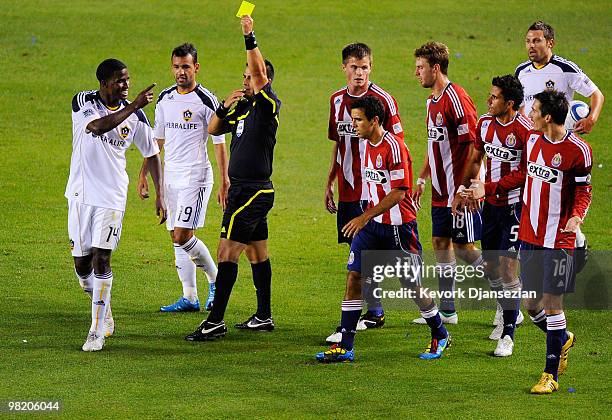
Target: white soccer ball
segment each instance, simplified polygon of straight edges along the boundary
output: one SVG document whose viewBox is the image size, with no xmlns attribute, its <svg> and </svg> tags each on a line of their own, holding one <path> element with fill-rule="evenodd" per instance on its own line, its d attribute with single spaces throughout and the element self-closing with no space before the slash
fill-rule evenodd
<svg viewBox="0 0 612 420">
<path fill-rule="evenodd" d="M 567 116 L 564 124 L 566 129 L 570 131 L 573 131 L 576 122 L 588 116 L 590 112 L 590 108 L 589 105 L 582 101 L 578 100 L 574 100 L 569 103 L 569 107 Z"/>
</svg>

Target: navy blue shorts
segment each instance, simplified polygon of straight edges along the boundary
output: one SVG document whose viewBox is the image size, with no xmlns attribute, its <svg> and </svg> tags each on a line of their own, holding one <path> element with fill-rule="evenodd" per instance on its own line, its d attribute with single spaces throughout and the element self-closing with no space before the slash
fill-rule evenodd
<svg viewBox="0 0 612 420">
<path fill-rule="evenodd" d="M 356 217 L 360 216 L 366 208 L 368 203 L 364 200 L 360 201 L 348 202 L 338 202 L 337 221 L 337 225 L 338 243 L 346 243 L 350 245 L 352 240 L 351 238 L 345 236 L 342 232 L 342 228 L 350 221 Z"/>
<path fill-rule="evenodd" d="M 481 216 L 481 210 L 473 213 L 465 210 L 460 214 L 456 216 L 453 215 L 450 207 L 432 207 L 431 211 L 432 219 L 432 236 L 437 237 L 452 238 L 452 242 L 463 244 L 470 243 L 480 240 L 481 236 L 482 221 Z"/>
<path fill-rule="evenodd" d="M 482 212 L 482 235 L 481 244 L 483 252 L 483 257 L 488 261 L 496 260 L 500 256 L 513 258 L 517 259 L 520 242 L 518 238 L 519 226 L 522 204 L 518 203 L 501 206 L 496 206 L 485 202 Z"/>
<path fill-rule="evenodd" d="M 391 225 L 383 224 L 370 220 L 366 226 L 356 235 L 352 241 L 347 266 L 347 270 L 361 273 L 361 251 L 378 250 L 392 251 L 394 250 L 403 251 L 407 253 L 421 253 L 422 249 L 419 239 L 417 224 L 416 220 L 400 225 Z"/>
<path fill-rule="evenodd" d="M 567 249 L 549 249 L 523 242 L 520 244 L 520 263 L 521 279 L 523 283 L 523 290 L 530 291 L 535 291 L 539 294 L 544 293 L 558 295 L 575 292 L 575 274 L 573 252 Z"/>
</svg>

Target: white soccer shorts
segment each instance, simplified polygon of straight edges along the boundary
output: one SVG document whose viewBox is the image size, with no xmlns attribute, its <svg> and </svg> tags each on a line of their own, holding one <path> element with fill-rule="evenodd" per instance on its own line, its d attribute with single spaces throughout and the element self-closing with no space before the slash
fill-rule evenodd
<svg viewBox="0 0 612 420">
<path fill-rule="evenodd" d="M 206 210 L 213 186 L 212 184 L 207 184 L 195 186 L 184 186 L 176 188 L 166 183 L 165 187 L 165 198 L 168 214 L 166 226 L 169 231 L 174 230 L 175 227 L 179 227 L 194 230 L 203 226 L 205 220 Z"/>
<path fill-rule="evenodd" d="M 68 200 L 68 230 L 72 255 L 75 257 L 82 257 L 90 254 L 92 248 L 97 248 L 115 250 L 119 244 L 122 228 L 123 211 L 86 205 L 73 200 Z"/>
</svg>

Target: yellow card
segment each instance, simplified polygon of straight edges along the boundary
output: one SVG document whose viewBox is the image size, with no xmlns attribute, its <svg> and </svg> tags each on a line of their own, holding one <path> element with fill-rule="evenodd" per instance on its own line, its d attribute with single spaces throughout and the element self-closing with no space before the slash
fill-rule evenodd
<svg viewBox="0 0 612 420">
<path fill-rule="evenodd" d="M 247 1 L 242 1 L 242 2 L 236 15 L 236 16 L 240 18 L 244 15 L 248 15 L 251 16 L 253 11 L 255 7 L 255 5 Z"/>
</svg>

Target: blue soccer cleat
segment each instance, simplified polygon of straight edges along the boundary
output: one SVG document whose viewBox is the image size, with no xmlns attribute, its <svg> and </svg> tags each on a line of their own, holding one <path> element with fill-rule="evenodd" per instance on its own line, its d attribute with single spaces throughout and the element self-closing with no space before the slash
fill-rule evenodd
<svg viewBox="0 0 612 420">
<path fill-rule="evenodd" d="M 214 299 L 216 290 L 215 283 L 209 283 L 209 291 L 207 299 L 205 304 L 205 308 L 207 311 L 211 311 L 212 309 Z"/>
<path fill-rule="evenodd" d="M 334 343 L 329 350 L 317 353 L 316 356 L 316 360 L 323 363 L 349 362 L 354 361 L 354 349 L 350 350 L 345 349 Z"/>
<path fill-rule="evenodd" d="M 431 342 L 425 352 L 420 354 L 419 357 L 420 359 L 427 360 L 437 359 L 441 358 L 443 353 L 446 348 L 450 347 L 451 343 L 451 337 L 449 333 L 446 338 L 442 339 L 438 339 L 432 338 Z"/>
<path fill-rule="evenodd" d="M 180 297 L 175 303 L 166 306 L 162 306 L 160 309 L 161 312 L 196 312 L 200 311 L 200 305 L 198 299 L 194 304 L 184 297 Z"/>
</svg>

